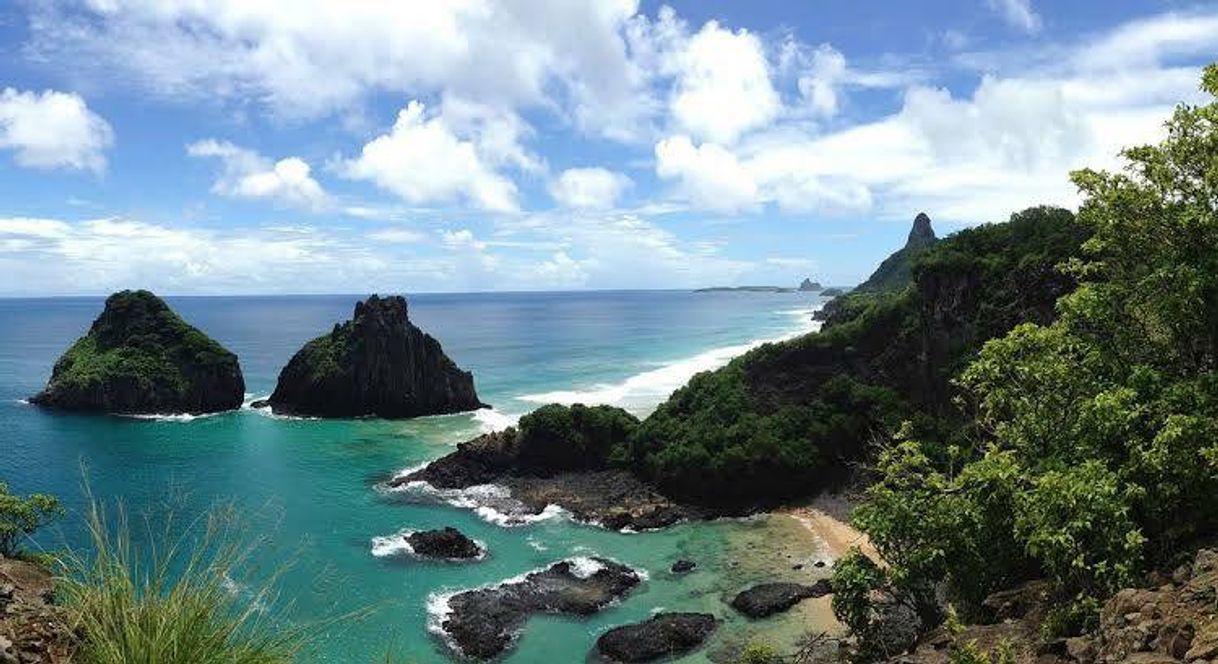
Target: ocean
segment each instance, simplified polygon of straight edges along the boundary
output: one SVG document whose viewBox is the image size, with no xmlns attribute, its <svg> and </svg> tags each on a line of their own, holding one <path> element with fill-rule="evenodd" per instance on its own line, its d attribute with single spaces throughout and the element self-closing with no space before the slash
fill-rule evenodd
<svg viewBox="0 0 1218 664">
<path fill-rule="evenodd" d="M 715 662 L 754 638 L 792 642 L 803 632 L 829 626 L 828 599 L 810 601 L 781 617 L 754 624 L 735 615 L 726 601 L 750 583 L 779 578 L 811 582 L 825 573 L 811 564 L 821 555 L 815 536 L 789 515 L 773 515 L 682 524 L 659 532 L 619 533 L 572 522 L 556 510 L 526 521 L 492 509 L 479 509 L 474 496 L 379 491 L 378 482 L 449 452 L 456 443 L 510 423 L 544 402 L 609 403 L 644 416 L 696 372 L 713 368 L 763 341 L 786 338 L 813 330 L 811 313 L 822 301 L 809 293 L 634 291 L 545 293 L 423 294 L 408 296 L 411 320 L 438 339 L 458 365 L 473 372 L 479 395 L 493 410 L 405 421 L 288 419 L 249 408 L 213 416 L 140 418 L 47 413 L 22 401 L 43 387 L 56 357 L 84 332 L 102 308 L 102 298 L 0 299 L 0 477 L 15 493 L 46 492 L 61 497 L 70 514 L 38 537 L 37 545 L 50 549 L 81 548 L 85 540 L 81 525 L 86 482 L 95 497 L 156 521 L 171 511 L 186 520 L 222 505 L 236 506 L 246 533 L 266 540 L 254 561 L 258 570 L 282 570 L 278 600 L 266 619 L 288 626 L 307 626 L 315 636 L 302 662 L 451 662 L 455 657 L 435 629 L 446 593 L 496 583 L 568 557 L 600 554 L 644 571 L 648 580 L 625 600 L 587 620 L 545 615 L 531 620 L 503 662 L 586 662 L 598 634 L 612 626 L 643 619 L 656 610 L 711 612 L 724 621 L 706 648 L 677 661 Z M 357 296 L 166 297 L 179 314 L 240 356 L 250 401 L 270 394 L 279 370 L 302 344 L 350 316 Z M 418 561 L 393 545 L 394 533 L 453 525 L 489 547 L 486 560 L 462 564 Z M 698 561 L 698 571 L 678 578 L 667 570 L 678 557 Z M 253 593 L 250 588 L 234 582 L 233 593 Z"/>
</svg>

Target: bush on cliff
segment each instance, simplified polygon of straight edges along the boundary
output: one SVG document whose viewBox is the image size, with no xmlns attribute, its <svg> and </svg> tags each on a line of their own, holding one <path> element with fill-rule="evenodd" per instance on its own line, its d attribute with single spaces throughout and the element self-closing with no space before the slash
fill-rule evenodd
<svg viewBox="0 0 1218 664">
<path fill-rule="evenodd" d="M 575 470 L 600 468 L 608 465 L 614 446 L 632 437 L 639 423 L 638 419 L 622 409 L 608 406 L 594 406 L 549 404 L 521 417 L 518 427 L 517 447 L 519 463 L 527 467 L 554 470 Z"/>
<path fill-rule="evenodd" d="M 45 494 L 33 494 L 25 498 L 11 493 L 7 484 L 0 481 L 0 557 L 18 557 L 22 552 L 22 545 L 26 539 L 39 529 L 63 515 L 63 509 L 56 497 Z"/>
</svg>

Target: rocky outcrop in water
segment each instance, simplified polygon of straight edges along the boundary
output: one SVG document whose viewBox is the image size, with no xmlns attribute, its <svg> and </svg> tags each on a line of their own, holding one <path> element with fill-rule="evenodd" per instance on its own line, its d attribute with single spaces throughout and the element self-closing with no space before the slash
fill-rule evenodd
<svg viewBox="0 0 1218 664">
<path fill-rule="evenodd" d="M 183 320 L 162 300 L 147 290 L 117 292 L 107 298 L 103 312 L 93 323 L 86 335 L 74 343 L 56 362 L 48 386 L 29 401 L 39 406 L 72 411 L 138 414 L 208 413 L 238 408 L 243 401 L 245 384 L 236 356 Z"/>
<path fill-rule="evenodd" d="M 823 579 L 812 585 L 787 582 L 776 582 L 759 584 L 737 594 L 731 603 L 734 608 L 750 618 L 762 618 L 788 610 L 796 604 L 806 599 L 820 597 L 830 594 L 832 590 L 827 580 Z"/>
<path fill-rule="evenodd" d="M 454 560 L 464 560 L 477 558 L 484 553 L 481 547 L 473 540 L 465 535 L 455 528 L 447 527 L 436 530 L 413 532 L 406 536 L 406 540 L 416 555 L 427 558 Z"/>
<path fill-rule="evenodd" d="M 603 657 L 616 662 L 648 662 L 689 652 L 698 647 L 716 630 L 717 622 L 713 615 L 702 613 L 660 613 L 643 622 L 614 628 L 597 638 L 597 650 Z"/>
<path fill-rule="evenodd" d="M 327 417 L 378 416 L 388 418 L 403 418 L 467 411 L 485 407 L 476 395 L 472 374 L 460 369 L 444 352 L 439 342 L 408 321 L 406 300 L 401 295 L 383 298 L 373 295 L 365 301 L 357 303 L 351 320 L 335 325 L 330 333 L 312 340 L 294 355 L 280 374 L 276 388 L 268 401 L 275 413 Z"/>
<path fill-rule="evenodd" d="M 639 574 L 625 565 L 602 558 L 592 558 L 558 562 L 543 570 L 530 573 L 520 580 L 507 582 L 494 587 L 464 591 L 450 597 L 446 602 L 447 614 L 441 618 L 439 627 L 464 656 L 480 659 L 489 659 L 497 656 L 509 648 L 529 617 L 535 614 L 560 614 L 584 617 L 594 614 L 627 595 L 641 580 Z"/>
<path fill-rule="evenodd" d="M 819 282 L 814 282 L 809 278 L 805 278 L 799 286 L 798 290 L 802 292 L 814 292 L 821 291 L 823 288 Z"/>
<path fill-rule="evenodd" d="M 699 515 L 660 494 L 654 487 L 629 472 L 611 467 L 607 460 L 612 448 L 628 439 L 638 421 L 621 409 L 606 406 L 586 407 L 578 404 L 571 406 L 548 405 L 522 418 L 519 427 L 478 437 L 458 445 L 457 450 L 416 471 L 394 478 L 388 485 L 398 487 L 422 481 L 438 489 L 460 489 L 493 483 L 507 488 L 513 498 L 537 515 L 550 505 L 559 505 L 581 521 L 597 523 L 607 528 L 643 530 L 663 527 Z"/>
</svg>

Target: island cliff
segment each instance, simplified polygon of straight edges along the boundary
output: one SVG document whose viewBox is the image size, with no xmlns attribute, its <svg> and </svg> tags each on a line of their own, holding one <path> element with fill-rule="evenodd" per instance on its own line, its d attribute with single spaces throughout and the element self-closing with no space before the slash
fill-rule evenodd
<svg viewBox="0 0 1218 664">
<path fill-rule="evenodd" d="M 55 409 L 126 414 L 187 413 L 195 414 L 221 411 L 240 407 L 244 397 L 244 381 L 236 356 L 183 320 L 162 300 L 147 290 L 117 292 L 107 298 L 103 312 L 93 323 L 88 333 L 72 345 L 56 363 L 46 389 L 30 399 L 33 404 Z"/>
<path fill-rule="evenodd" d="M 332 417 L 378 416 L 388 418 L 403 418 L 460 412 L 486 407 L 476 395 L 472 375 L 458 367 L 444 352 L 439 342 L 408 321 L 406 300 L 401 295 L 383 298 L 373 295 L 365 301 L 357 303 L 351 320 L 335 325 L 331 332 L 309 342 L 296 353 L 279 375 L 277 386 L 268 401 L 274 412 L 297 415 Z"/>
</svg>

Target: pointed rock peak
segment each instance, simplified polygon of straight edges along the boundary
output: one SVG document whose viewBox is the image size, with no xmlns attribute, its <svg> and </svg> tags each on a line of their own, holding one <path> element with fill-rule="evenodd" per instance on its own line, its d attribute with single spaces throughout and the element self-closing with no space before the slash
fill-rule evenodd
<svg viewBox="0 0 1218 664">
<path fill-rule="evenodd" d="M 373 294 L 366 300 L 355 303 L 353 318 L 357 321 L 368 313 L 393 319 L 407 319 L 407 303 L 404 297 L 399 295 L 383 297 Z"/>
<path fill-rule="evenodd" d="M 907 240 L 907 247 L 916 247 L 927 246 L 934 243 L 937 239 L 934 231 L 931 225 L 931 218 L 924 212 L 920 212 L 915 219 Z"/>
</svg>

